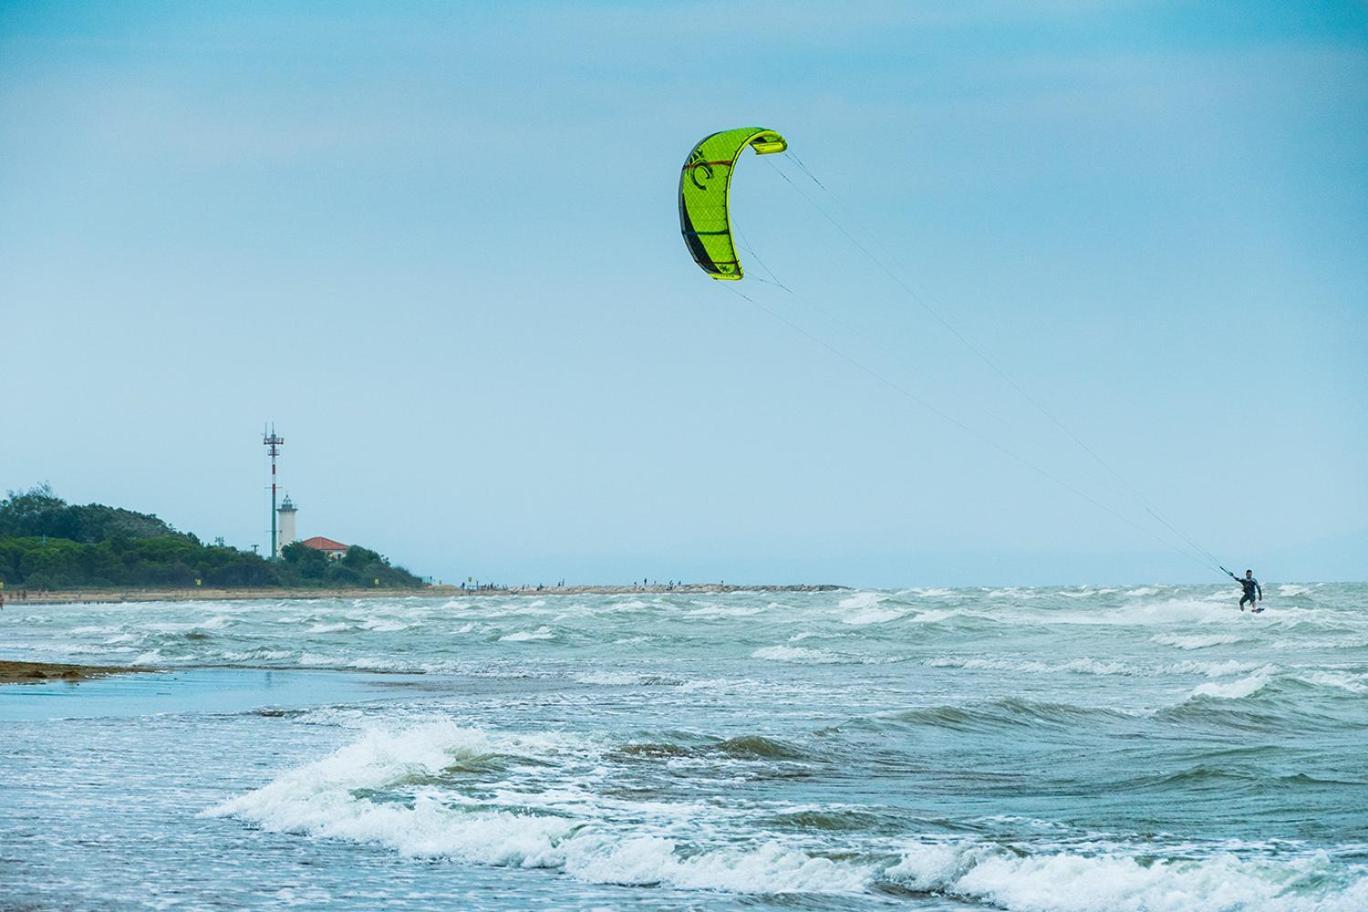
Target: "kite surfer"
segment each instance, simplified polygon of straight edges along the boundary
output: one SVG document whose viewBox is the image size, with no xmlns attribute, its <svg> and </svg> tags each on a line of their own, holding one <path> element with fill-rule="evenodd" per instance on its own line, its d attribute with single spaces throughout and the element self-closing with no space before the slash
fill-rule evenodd
<svg viewBox="0 0 1368 912">
<path fill-rule="evenodd" d="M 1256 613 L 1262 611 L 1262 607 L 1256 607 L 1256 602 L 1261 602 L 1263 597 L 1261 587 L 1257 579 L 1253 577 L 1252 570 L 1247 569 L 1244 578 L 1237 577 L 1234 573 L 1227 571 L 1231 577 L 1243 587 L 1243 593 L 1239 603 L 1240 610 L 1244 612 L 1246 601 L 1251 607 L 1252 611 Z"/>
</svg>

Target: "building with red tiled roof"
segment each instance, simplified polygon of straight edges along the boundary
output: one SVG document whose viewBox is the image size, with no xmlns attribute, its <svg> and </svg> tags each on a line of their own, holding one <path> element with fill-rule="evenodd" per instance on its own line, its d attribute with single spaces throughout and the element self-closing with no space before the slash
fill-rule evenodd
<svg viewBox="0 0 1368 912">
<path fill-rule="evenodd" d="M 329 559 L 340 559 L 346 556 L 350 546 L 343 543 L 321 536 L 315 536 L 300 542 L 301 545 L 323 552 Z"/>
</svg>

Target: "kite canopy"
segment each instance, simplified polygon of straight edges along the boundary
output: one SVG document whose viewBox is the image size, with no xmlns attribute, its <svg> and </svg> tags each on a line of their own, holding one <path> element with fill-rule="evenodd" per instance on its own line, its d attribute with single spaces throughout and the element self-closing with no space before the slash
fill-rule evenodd
<svg viewBox="0 0 1368 912">
<path fill-rule="evenodd" d="M 707 136 L 694 147 L 683 167 L 680 181 L 679 208 L 682 235 L 693 258 L 702 269 L 716 280 L 739 280 L 744 275 L 733 244 L 728 207 L 731 179 L 741 153 L 749 146 L 761 155 L 786 151 L 787 143 L 780 134 L 758 127 L 730 129 Z"/>
</svg>

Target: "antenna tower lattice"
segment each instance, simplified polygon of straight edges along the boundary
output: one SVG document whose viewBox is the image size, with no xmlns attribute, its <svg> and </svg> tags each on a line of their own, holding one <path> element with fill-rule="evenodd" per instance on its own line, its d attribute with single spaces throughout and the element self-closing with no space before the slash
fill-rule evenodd
<svg viewBox="0 0 1368 912">
<path fill-rule="evenodd" d="M 277 530 L 277 459 L 285 442 L 284 438 L 278 435 L 272 422 L 263 432 L 263 444 L 267 449 L 271 464 L 271 515 L 270 560 L 276 560 L 279 556 L 279 550 Z"/>
</svg>

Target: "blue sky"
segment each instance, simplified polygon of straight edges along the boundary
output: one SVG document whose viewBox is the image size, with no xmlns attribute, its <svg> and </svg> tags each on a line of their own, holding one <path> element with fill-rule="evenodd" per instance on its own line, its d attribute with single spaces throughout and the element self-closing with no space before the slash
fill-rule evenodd
<svg viewBox="0 0 1368 912">
<path fill-rule="evenodd" d="M 0 372 L 6 396 L 0 487 L 50 482 L 63 497 L 148 508 L 183 528 L 244 546 L 267 541 L 261 423 L 273 419 L 287 440 L 281 477 L 300 507 L 300 531 L 368 544 L 419 571 L 448 579 L 615 581 L 639 577 L 874 584 L 1216 580 L 1145 513 L 1135 490 L 1202 547 L 1271 579 L 1368 578 L 1368 7 L 1360 3 L 860 3 L 0 3 Z M 678 236 L 674 191 L 680 162 L 702 134 L 747 123 L 779 129 L 826 189 L 809 182 L 792 160 L 745 159 L 736 177 L 733 221 L 790 295 L 749 259 L 748 302 L 697 271 Z M 1120 485 L 937 321 L 925 302 L 1127 479 Z M 968 434 L 828 351 L 814 337 L 974 429 Z M 1106 507 L 1102 509 L 984 443 L 985 436 Z M 814 204 L 890 266 L 880 270 Z"/>
</svg>

